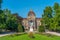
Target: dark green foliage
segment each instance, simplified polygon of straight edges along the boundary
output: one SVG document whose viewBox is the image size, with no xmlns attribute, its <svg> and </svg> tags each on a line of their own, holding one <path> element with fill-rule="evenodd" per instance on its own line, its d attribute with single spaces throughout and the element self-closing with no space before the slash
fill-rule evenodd
<svg viewBox="0 0 60 40">
<path fill-rule="evenodd" d="M 18 26 L 19 21 L 18 23 L 18 18 L 16 16 L 12 15 L 11 11 L 7 9 L 3 10 L 1 10 L 2 1 L 4 0 L 0 0 L 0 33 L 4 28 L 4 30 L 17 31 L 18 30 L 22 32 L 23 30 L 24 32 L 24 26 L 23 28 L 22 24 L 19 24 Z"/>
<path fill-rule="evenodd" d="M 59 9 L 59 4 L 57 3 L 55 3 L 53 7 L 55 11 L 56 10 Z"/>
<path fill-rule="evenodd" d="M 22 26 L 22 29 L 24 33 L 25 31 L 24 26 Z"/>
<path fill-rule="evenodd" d="M 1 15 L 3 12 L 3 10 L 1 10 L 2 0 L 0 0 L 0 33 L 1 33 L 3 26 L 2 28 L 1 22 L 2 24 L 1 19 L 2 21 Z"/>
<path fill-rule="evenodd" d="M 1 11 L 2 0 L 0 0 L 0 9 Z"/>
<path fill-rule="evenodd" d="M 42 23 L 43 21 L 43 26 L 45 26 L 48 30 L 50 26 L 51 17 L 52 18 L 53 18 L 52 13 L 53 11 L 51 7 L 49 6 L 47 6 L 44 10 L 44 14 L 42 16 L 42 20 L 43 18 Z"/>
<path fill-rule="evenodd" d="M 20 24 L 18 24 L 17 32 L 24 32 L 24 27 Z"/>
<path fill-rule="evenodd" d="M 2 0 L 0 0 L 0 5 L 2 2 Z"/>
<path fill-rule="evenodd" d="M 0 10 L 0 14 L 3 13 L 3 10 Z"/>
<path fill-rule="evenodd" d="M 55 3 L 53 7 L 53 8 L 49 6 L 48 6 L 44 9 L 44 13 L 42 17 L 43 18 L 42 22 L 43 20 L 43 26 L 44 24 L 46 28 L 51 31 L 55 31 L 60 32 L 60 5 L 57 3 Z M 54 14 L 54 15 L 53 16 L 53 14 Z"/>
<path fill-rule="evenodd" d="M 39 27 L 38 31 L 41 32 L 45 32 L 45 30 L 44 26 L 39 26 Z"/>
<path fill-rule="evenodd" d="M 19 23 L 17 17 L 12 15 L 10 10 L 6 9 L 2 11 L 1 9 L 0 20 L 0 31 L 2 31 L 2 29 L 13 31 L 17 31 L 17 30 L 21 32 L 25 31 L 24 30 L 24 28 L 20 22 L 19 26 L 18 23 Z"/>
</svg>

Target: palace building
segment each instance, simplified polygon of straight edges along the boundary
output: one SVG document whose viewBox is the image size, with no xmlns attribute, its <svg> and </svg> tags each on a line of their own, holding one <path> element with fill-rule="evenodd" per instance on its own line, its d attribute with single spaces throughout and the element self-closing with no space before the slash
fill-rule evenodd
<svg viewBox="0 0 60 40">
<path fill-rule="evenodd" d="M 22 20 L 22 24 L 24 27 L 26 32 L 27 31 L 28 31 L 31 25 L 32 22 L 33 24 L 33 26 L 32 27 L 34 31 L 37 31 L 38 28 L 41 24 L 41 20 L 43 19 L 40 18 L 36 18 L 36 15 L 35 14 L 31 9 L 28 13 L 27 18 L 23 18 Z"/>
<path fill-rule="evenodd" d="M 42 18 L 36 18 L 36 17 L 35 13 L 31 10 L 30 10 L 27 15 L 27 18 L 24 18 L 20 16 L 17 15 L 19 14 L 14 13 L 16 14 L 12 14 L 15 15 L 17 18 L 19 23 L 21 23 L 24 27 L 25 31 L 29 31 L 31 24 L 32 23 L 33 23 L 32 27 L 34 31 L 37 31 L 39 26 L 41 25 L 41 22 Z"/>
</svg>

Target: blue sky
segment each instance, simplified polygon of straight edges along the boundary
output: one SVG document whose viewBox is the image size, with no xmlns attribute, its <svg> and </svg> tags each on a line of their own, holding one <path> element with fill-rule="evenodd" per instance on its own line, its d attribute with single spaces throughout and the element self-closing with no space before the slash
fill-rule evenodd
<svg viewBox="0 0 60 40">
<path fill-rule="evenodd" d="M 20 16 L 24 18 L 26 18 L 28 13 L 30 10 L 31 8 L 35 13 L 37 18 L 41 18 L 43 13 L 43 9 L 44 10 L 46 6 L 53 6 L 55 2 L 59 3 L 60 5 L 60 0 L 3 0 L 2 9 L 7 9 L 11 10 L 12 13 L 18 13 L 19 15 Z"/>
</svg>

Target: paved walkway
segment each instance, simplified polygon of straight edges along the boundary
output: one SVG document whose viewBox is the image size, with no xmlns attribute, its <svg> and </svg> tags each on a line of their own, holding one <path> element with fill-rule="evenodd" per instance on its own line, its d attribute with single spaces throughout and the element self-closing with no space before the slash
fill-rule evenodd
<svg viewBox="0 0 60 40">
<path fill-rule="evenodd" d="M 9 32 L 11 33 L 0 34 L 0 37 L 8 35 L 14 34 L 14 32 Z"/>
<path fill-rule="evenodd" d="M 60 36 L 60 33 L 54 32 L 53 32 L 47 31 L 49 32 L 45 32 L 53 35 L 55 35 Z M 14 32 L 9 32 L 11 33 L 1 34 L 0 33 L 0 37 L 2 37 L 8 35 L 14 34 Z"/>
<path fill-rule="evenodd" d="M 60 33 L 54 32 L 53 32 L 47 31 L 49 32 L 45 32 L 53 35 L 55 35 L 60 36 Z"/>
</svg>

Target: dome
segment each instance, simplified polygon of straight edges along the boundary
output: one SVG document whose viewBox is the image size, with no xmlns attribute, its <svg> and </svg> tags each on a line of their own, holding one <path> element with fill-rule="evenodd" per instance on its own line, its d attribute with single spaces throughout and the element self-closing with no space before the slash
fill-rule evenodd
<svg viewBox="0 0 60 40">
<path fill-rule="evenodd" d="M 35 17 L 35 14 L 31 9 L 28 14 L 28 17 L 30 15 L 34 15 Z"/>
</svg>

